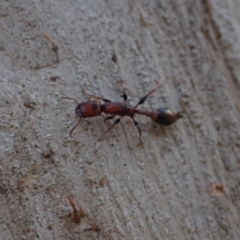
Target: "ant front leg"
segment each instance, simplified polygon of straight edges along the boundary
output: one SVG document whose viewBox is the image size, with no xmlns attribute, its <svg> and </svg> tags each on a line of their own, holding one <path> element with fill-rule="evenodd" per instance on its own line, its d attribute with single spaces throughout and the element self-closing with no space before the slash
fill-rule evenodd
<svg viewBox="0 0 240 240">
<path fill-rule="evenodd" d="M 98 96 L 91 95 L 85 92 L 85 90 L 83 90 L 83 94 L 90 97 L 91 98 L 93 98 L 101 100 L 105 102 L 112 102 L 110 100 L 102 98 Z"/>
<path fill-rule="evenodd" d="M 78 123 L 72 128 L 69 134 L 71 136 L 73 131 L 74 131 L 77 126 L 81 123 L 81 117 L 80 115 Z"/>
<path fill-rule="evenodd" d="M 126 104 L 128 96 L 127 95 L 125 91 L 124 91 L 122 95 L 120 96 L 123 97 L 125 104 Z"/>
<path fill-rule="evenodd" d="M 108 128 L 101 136 L 99 139 L 99 141 L 101 141 L 104 135 L 109 131 L 116 125 L 119 123 L 120 123 L 120 121 L 122 117 L 121 117 L 117 119 L 116 119 L 113 125 Z"/>
</svg>

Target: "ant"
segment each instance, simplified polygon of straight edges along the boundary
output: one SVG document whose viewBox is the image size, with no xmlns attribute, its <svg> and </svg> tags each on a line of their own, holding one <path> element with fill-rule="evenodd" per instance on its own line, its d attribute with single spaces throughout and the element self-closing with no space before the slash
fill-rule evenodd
<svg viewBox="0 0 240 240">
<path fill-rule="evenodd" d="M 114 118 L 116 116 L 121 116 L 115 120 L 115 121 L 106 131 L 102 133 L 101 138 L 100 136 L 99 141 L 101 141 L 104 135 L 118 124 L 123 117 L 127 116 L 132 119 L 135 126 L 138 130 L 141 144 L 142 144 L 141 136 L 142 134 L 141 129 L 138 122 L 134 118 L 135 114 L 143 115 L 151 118 L 155 122 L 160 125 L 169 126 L 176 122 L 178 119 L 184 117 L 180 111 L 176 113 L 167 108 L 160 108 L 152 111 L 142 110 L 137 109 L 137 106 L 143 104 L 148 97 L 155 92 L 158 87 L 152 90 L 147 94 L 141 98 L 137 104 L 133 107 L 127 104 L 127 94 L 124 92 L 122 96 L 125 103 L 115 102 L 111 102 L 110 100 L 96 96 L 87 94 L 83 89 L 83 94 L 84 94 L 96 100 L 91 100 L 84 102 L 79 103 L 76 99 L 68 97 L 62 97 L 65 99 L 73 100 L 77 105 L 75 109 L 75 113 L 79 119 L 78 123 L 72 128 L 69 134 L 71 135 L 75 129 L 80 123 L 82 118 L 86 118 L 99 116 L 103 113 L 110 115 L 104 118 L 104 123 L 109 120 Z"/>
</svg>

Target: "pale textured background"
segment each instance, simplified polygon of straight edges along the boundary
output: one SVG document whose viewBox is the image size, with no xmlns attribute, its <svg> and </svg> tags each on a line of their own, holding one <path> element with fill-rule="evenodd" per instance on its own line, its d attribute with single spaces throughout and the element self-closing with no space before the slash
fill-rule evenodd
<svg viewBox="0 0 240 240">
<path fill-rule="evenodd" d="M 173 240 L 204 239 L 240 239 L 240 204 L 239 200 L 240 170 L 240 1 L 204 0 L 200 1 L 120 0 L 78 0 L 74 1 L 34 0 L 8 1 L 2 0 L 0 4 L 0 129 L 0 239 L 169 239 Z M 86 99 L 82 94 L 82 90 L 116 101 L 122 101 L 120 96 L 124 88 L 129 95 L 131 104 L 135 104 L 140 97 L 166 79 L 167 83 L 152 95 L 141 108 L 169 107 L 174 110 L 184 110 L 186 116 L 170 128 L 162 128 L 152 123 L 150 119 L 138 117 L 143 132 L 144 150 L 138 146 L 138 133 L 128 117 L 99 143 L 97 139 L 107 127 L 100 117 L 84 120 L 74 133 L 72 139 L 68 134 L 75 123 L 74 103 L 61 99 L 62 96 L 74 97 L 82 101 Z M 79 225 L 73 221 L 71 208 L 67 200 L 67 195 L 72 195 L 76 203 L 81 204 L 91 220 L 102 232 L 88 230 L 89 224 L 85 217 Z M 57 55 L 43 34 L 47 34 L 59 48 Z M 117 63 L 111 60 L 113 54 L 117 54 Z M 53 75 L 57 77 L 55 81 L 50 80 Z M 104 179 L 103 187 L 99 180 Z M 218 187 L 214 190 L 215 183 Z"/>
</svg>

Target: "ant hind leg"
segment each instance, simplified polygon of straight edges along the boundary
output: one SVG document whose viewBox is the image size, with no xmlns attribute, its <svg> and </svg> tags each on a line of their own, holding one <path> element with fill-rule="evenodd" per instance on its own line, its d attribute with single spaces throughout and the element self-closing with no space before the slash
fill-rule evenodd
<svg viewBox="0 0 240 240">
<path fill-rule="evenodd" d="M 140 145 L 143 146 L 143 143 L 141 138 L 142 134 L 141 129 L 139 123 L 133 118 L 135 117 L 131 117 L 133 121 L 135 126 L 138 130 L 139 135 Z"/>
<path fill-rule="evenodd" d="M 104 123 L 109 120 L 115 117 L 115 115 L 114 115 L 104 118 Z"/>
<path fill-rule="evenodd" d="M 140 98 L 139 102 L 133 107 L 135 108 L 139 105 L 144 103 L 147 98 L 152 94 L 154 93 L 156 89 L 161 87 L 170 79 L 167 78 L 162 84 L 157 86 L 157 87 L 152 90 L 147 94 L 141 98 Z"/>
<path fill-rule="evenodd" d="M 150 95 L 153 93 L 155 93 L 153 92 L 157 89 L 156 88 L 152 90 L 147 94 L 141 98 L 140 98 L 139 102 L 133 107 L 135 108 L 139 105 L 144 103 L 145 101 L 149 96 Z"/>
<path fill-rule="evenodd" d="M 117 119 L 116 119 L 114 123 L 115 124 L 111 124 L 113 125 L 111 126 L 104 132 L 103 133 L 99 139 L 99 141 L 101 141 L 104 135 L 109 131 L 116 125 L 119 123 L 120 123 L 120 121 L 122 117 L 121 117 Z"/>
</svg>

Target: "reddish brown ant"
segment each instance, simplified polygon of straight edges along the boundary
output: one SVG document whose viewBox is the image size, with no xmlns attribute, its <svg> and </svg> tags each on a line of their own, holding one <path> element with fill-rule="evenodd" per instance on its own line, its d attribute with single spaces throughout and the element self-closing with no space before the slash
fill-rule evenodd
<svg viewBox="0 0 240 240">
<path fill-rule="evenodd" d="M 160 125 L 167 126 L 171 125 L 176 122 L 179 118 L 183 117 L 181 112 L 176 113 L 166 108 L 161 108 L 151 111 L 141 110 L 137 109 L 137 106 L 143 104 L 150 94 L 151 95 L 155 90 L 159 87 L 157 87 L 141 98 L 137 104 L 133 107 L 127 104 L 127 94 L 124 92 L 122 96 L 124 100 L 124 103 L 116 102 L 111 102 L 110 100 L 102 98 L 98 96 L 90 95 L 83 91 L 84 94 L 97 100 L 91 100 L 84 102 L 79 103 L 76 99 L 67 97 L 62 97 L 65 99 L 69 99 L 74 101 L 77 105 L 75 109 L 76 114 L 79 119 L 78 123 L 70 130 L 70 136 L 75 129 L 80 123 L 82 118 L 86 118 L 98 116 L 102 113 L 108 114 L 111 116 L 105 117 L 104 122 L 113 118 L 116 116 L 121 116 L 116 119 L 114 123 L 103 133 L 99 139 L 101 141 L 104 135 L 120 122 L 121 118 L 128 116 L 133 120 L 135 126 L 138 130 L 141 143 L 142 145 L 141 134 L 141 130 L 138 122 L 134 118 L 135 114 L 143 115 L 149 117 L 154 121 Z"/>
</svg>

